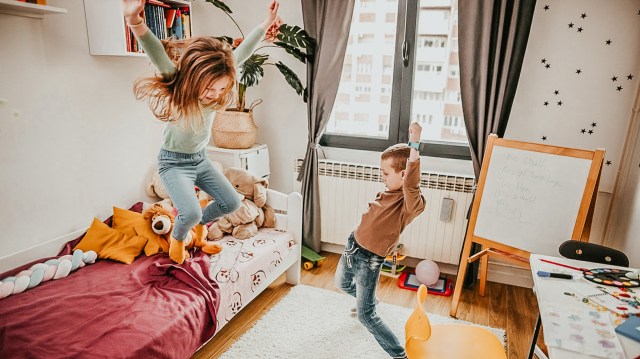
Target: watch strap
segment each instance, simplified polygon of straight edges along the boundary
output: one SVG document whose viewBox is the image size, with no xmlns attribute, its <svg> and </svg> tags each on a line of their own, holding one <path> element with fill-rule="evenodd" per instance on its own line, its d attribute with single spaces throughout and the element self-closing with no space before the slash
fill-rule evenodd
<svg viewBox="0 0 640 359">
<path fill-rule="evenodd" d="M 406 144 L 410 147 L 414 148 L 419 151 L 420 149 L 420 142 L 412 142 L 410 141 Z"/>
</svg>

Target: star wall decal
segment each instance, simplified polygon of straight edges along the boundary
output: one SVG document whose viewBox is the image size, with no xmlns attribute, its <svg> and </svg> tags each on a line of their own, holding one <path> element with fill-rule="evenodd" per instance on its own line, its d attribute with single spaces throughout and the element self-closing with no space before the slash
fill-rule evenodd
<svg viewBox="0 0 640 359">
<path fill-rule="evenodd" d="M 616 89 L 618 91 L 620 91 L 624 88 L 622 86 L 618 86 Z"/>
<path fill-rule="evenodd" d="M 545 141 L 547 140 L 547 137 L 546 136 L 542 136 L 542 140 Z"/>
<path fill-rule="evenodd" d="M 577 69 L 576 72 L 576 74 L 581 74 L 582 70 L 581 69 Z"/>
<path fill-rule="evenodd" d="M 590 135 L 594 133 L 594 132 L 595 131 L 591 130 L 586 131 L 589 133 L 587 134 L 591 134 Z"/>
<path fill-rule="evenodd" d="M 556 95 L 560 94 L 559 93 L 559 90 L 555 90 L 554 93 Z"/>
<path fill-rule="evenodd" d="M 606 43 L 606 45 L 611 45 L 612 41 L 613 40 L 609 39 L 605 41 Z"/>
<path fill-rule="evenodd" d="M 543 58 L 541 61 L 541 63 L 544 63 L 542 64 L 546 63 L 547 59 L 546 61 L 546 58 Z"/>
<path fill-rule="evenodd" d="M 606 163 L 607 167 L 608 166 L 612 164 L 612 161 L 611 160 L 607 160 Z"/>
<path fill-rule="evenodd" d="M 550 6 L 549 5 L 545 5 L 544 8 L 545 12 L 546 11 L 550 9 Z"/>
<path fill-rule="evenodd" d="M 545 68 L 549 69 L 550 68 L 550 64 L 547 63 L 545 66 Z"/>
<path fill-rule="evenodd" d="M 581 16 L 582 20 L 583 19 L 587 17 L 587 14 L 586 13 L 582 13 Z"/>
<path fill-rule="evenodd" d="M 614 76 L 610 79 L 614 82 L 617 81 L 617 77 L 615 76 Z"/>
<path fill-rule="evenodd" d="M 584 129 L 581 129 L 581 133 L 584 134 L 586 133 L 586 129 L 582 128 Z"/>
<path fill-rule="evenodd" d="M 634 76 L 631 74 L 630 73 L 627 77 L 628 80 L 632 80 Z"/>
<path fill-rule="evenodd" d="M 568 26 L 568 28 L 573 28 L 574 27 L 574 23 L 569 23 Z"/>
<path fill-rule="evenodd" d="M 548 101 L 544 101 L 544 106 L 548 106 L 549 104 L 549 102 Z"/>
<path fill-rule="evenodd" d="M 557 104 L 558 106 L 562 106 L 563 102 L 562 101 L 558 101 Z"/>
<path fill-rule="evenodd" d="M 591 127 L 596 127 L 597 125 L 597 123 L 596 122 L 592 122 Z"/>
<path fill-rule="evenodd" d="M 582 29 L 584 28 L 580 27 L 576 30 L 580 33 L 584 30 Z"/>
</svg>

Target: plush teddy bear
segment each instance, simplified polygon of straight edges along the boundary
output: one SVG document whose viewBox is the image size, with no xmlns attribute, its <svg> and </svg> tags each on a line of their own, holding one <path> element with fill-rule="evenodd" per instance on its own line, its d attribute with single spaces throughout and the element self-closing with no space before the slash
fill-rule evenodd
<svg viewBox="0 0 640 359">
<path fill-rule="evenodd" d="M 241 207 L 236 211 L 227 215 L 212 223 L 208 230 L 207 238 L 211 240 L 218 240 L 222 238 L 225 233 L 231 233 L 236 239 L 246 239 L 256 235 L 258 231 L 258 227 L 275 227 L 275 213 L 273 209 L 266 204 L 268 180 L 263 178 L 259 179 L 246 170 L 238 168 L 225 168 L 224 174 L 238 193 L 241 198 Z"/>
<path fill-rule="evenodd" d="M 150 222 L 153 231 L 159 235 L 159 242 L 163 252 L 169 253 L 169 238 L 174 222 L 174 217 L 173 212 L 168 210 L 158 203 L 143 211 L 143 217 Z M 205 253 L 212 255 L 219 253 L 222 249 L 221 245 L 207 241 L 206 235 L 206 227 L 198 225 L 190 230 L 185 239 L 185 245 L 186 249 L 199 248 Z"/>
</svg>

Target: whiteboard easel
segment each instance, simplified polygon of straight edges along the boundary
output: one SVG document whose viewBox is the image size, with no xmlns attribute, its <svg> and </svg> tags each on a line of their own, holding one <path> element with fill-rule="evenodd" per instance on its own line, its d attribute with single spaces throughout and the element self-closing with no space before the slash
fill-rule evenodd
<svg viewBox="0 0 640 359">
<path fill-rule="evenodd" d="M 479 293 L 484 296 L 489 256 L 495 256 L 529 269 L 529 253 L 558 255 L 558 246 L 568 239 L 588 241 L 604 154 L 604 150 L 589 151 L 510 140 L 500 139 L 492 133 L 488 138 L 483 162 L 464 244 L 451 306 L 450 315 L 455 317 L 468 264 L 480 259 L 479 274 L 480 280 Z M 470 257 L 471 248 L 475 242 L 481 246 L 480 252 Z"/>
</svg>

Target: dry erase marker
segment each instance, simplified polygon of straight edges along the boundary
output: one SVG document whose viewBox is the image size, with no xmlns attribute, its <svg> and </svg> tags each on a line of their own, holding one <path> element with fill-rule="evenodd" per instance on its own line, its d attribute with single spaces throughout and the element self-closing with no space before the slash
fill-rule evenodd
<svg viewBox="0 0 640 359">
<path fill-rule="evenodd" d="M 538 271 L 537 274 L 540 277 L 547 277 L 565 279 L 573 279 L 573 276 L 569 274 L 560 273 L 556 273 L 543 271 Z"/>
</svg>

